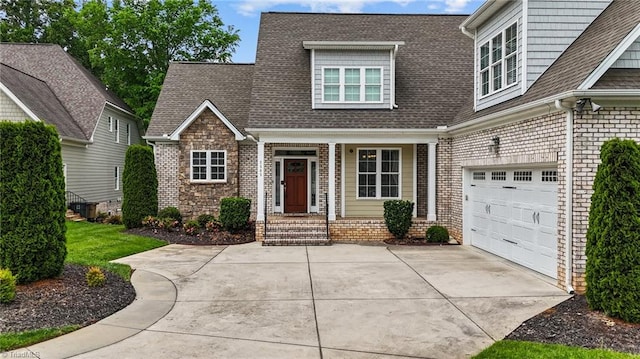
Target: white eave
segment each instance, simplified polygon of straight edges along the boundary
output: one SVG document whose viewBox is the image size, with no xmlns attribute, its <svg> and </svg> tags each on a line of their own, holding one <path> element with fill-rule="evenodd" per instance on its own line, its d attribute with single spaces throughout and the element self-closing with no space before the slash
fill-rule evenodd
<svg viewBox="0 0 640 359">
<path fill-rule="evenodd" d="M 508 3 L 513 0 L 487 0 L 484 4 L 479 7 L 475 12 L 465 19 L 465 21 L 459 26 L 461 30 L 465 31 L 469 31 L 475 29 L 486 21 L 494 15 L 499 10 Z"/>
<path fill-rule="evenodd" d="M 218 118 L 235 136 L 235 140 L 240 141 L 244 140 L 246 137 L 231 123 L 221 111 L 219 111 L 215 105 L 210 100 L 206 100 L 182 122 L 178 128 L 167 137 L 162 136 L 163 140 L 179 141 L 181 133 L 192 124 L 195 119 L 199 117 L 205 109 L 211 110 Z M 146 136 L 145 139 L 152 140 L 156 137 L 150 136 Z"/>
<path fill-rule="evenodd" d="M 372 143 L 380 144 L 393 143 L 404 143 L 408 144 L 421 143 L 437 143 L 439 135 L 446 133 L 446 127 L 434 129 L 415 129 L 407 128 L 403 129 L 385 128 L 378 129 L 328 128 L 313 129 L 305 128 L 248 128 L 247 131 L 251 133 L 260 141 L 272 143 Z"/>
<path fill-rule="evenodd" d="M 313 49 L 314 50 L 394 50 L 397 46 L 401 46 L 406 43 L 403 41 L 303 41 L 303 48 L 309 50 Z"/>
</svg>

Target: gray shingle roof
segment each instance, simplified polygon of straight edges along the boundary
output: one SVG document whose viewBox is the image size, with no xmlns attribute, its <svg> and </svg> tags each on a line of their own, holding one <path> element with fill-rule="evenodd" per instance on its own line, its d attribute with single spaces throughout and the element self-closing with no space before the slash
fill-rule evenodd
<svg viewBox="0 0 640 359">
<path fill-rule="evenodd" d="M 614 0 L 540 77 L 529 89 L 524 95 L 480 111 L 473 113 L 473 101 L 468 102 L 456 116 L 452 124 L 457 124 L 557 94 L 577 89 L 580 85 L 640 22 L 640 1 Z"/>
<path fill-rule="evenodd" d="M 473 41 L 461 33 L 457 27 L 466 16 L 452 15 L 327 14 L 299 13 L 263 13 L 261 19 L 249 120 L 249 128 L 432 128 L 450 122 L 461 102 L 472 95 L 473 79 Z M 311 110 L 310 50 L 303 50 L 302 41 L 404 41 L 405 45 L 400 47 L 396 60 L 396 102 L 399 107 L 393 110 Z"/>
<path fill-rule="evenodd" d="M 42 81 L 3 64 L 0 64 L 1 82 L 40 119 L 55 126 L 60 136 L 80 139 L 84 138 L 83 132 L 73 119 L 66 109 L 46 83 Z"/>
<path fill-rule="evenodd" d="M 229 64 L 190 62 L 175 62 L 170 64 L 165 80 L 147 131 L 147 136 L 161 136 L 165 134 L 170 134 L 206 100 L 211 101 L 238 130 L 244 132 L 247 122 L 249 110 L 249 103 L 254 65 L 250 64 Z"/>
<path fill-rule="evenodd" d="M 614 68 L 608 70 L 595 84 L 592 88 L 595 89 L 640 89 L 640 69 L 628 69 Z"/>
<path fill-rule="evenodd" d="M 0 48 L 0 61 L 6 65 L 40 80 L 46 83 L 55 96 L 68 112 L 82 131 L 82 137 L 77 139 L 90 140 L 106 101 L 129 112 L 132 111 L 124 102 L 107 89 L 100 81 L 68 54 L 59 45 L 45 44 L 31 44 L 1 43 Z"/>
</svg>

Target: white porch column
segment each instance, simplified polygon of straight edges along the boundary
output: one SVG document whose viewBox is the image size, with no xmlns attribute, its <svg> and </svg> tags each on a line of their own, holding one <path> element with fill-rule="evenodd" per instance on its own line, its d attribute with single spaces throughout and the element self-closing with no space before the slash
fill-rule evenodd
<svg viewBox="0 0 640 359">
<path fill-rule="evenodd" d="M 328 198 L 327 202 L 328 210 L 328 219 L 332 221 L 336 221 L 335 202 L 336 174 L 336 143 L 332 143 L 328 143 L 329 149 L 328 158 L 329 156 L 328 177 Z"/>
<path fill-rule="evenodd" d="M 262 140 L 257 143 L 257 185 L 256 189 L 257 193 L 257 214 L 256 221 L 265 221 L 265 213 L 264 206 L 265 202 L 264 189 L 265 191 L 264 182 L 264 148 L 265 144 Z"/>
<path fill-rule="evenodd" d="M 436 143 L 428 143 L 428 177 L 427 214 L 427 220 L 432 221 L 437 221 L 436 210 Z"/>
</svg>

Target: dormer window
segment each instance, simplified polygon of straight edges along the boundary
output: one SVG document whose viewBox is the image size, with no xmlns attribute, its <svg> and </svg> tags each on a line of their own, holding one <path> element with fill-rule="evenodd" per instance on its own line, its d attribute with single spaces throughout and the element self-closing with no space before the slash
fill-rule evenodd
<svg viewBox="0 0 640 359">
<path fill-rule="evenodd" d="M 503 31 L 495 36 L 490 40 L 480 46 L 480 73 L 479 77 L 481 96 L 486 96 L 499 91 L 505 88 L 517 83 L 517 50 L 518 46 L 517 41 L 517 23 L 514 23 Z"/>
<path fill-rule="evenodd" d="M 325 67 L 323 70 L 323 83 L 322 88 L 323 92 L 322 96 L 323 102 L 330 103 L 337 103 L 342 102 L 347 103 L 382 102 L 382 80 L 383 69 L 380 67 L 373 68 L 357 67 Z"/>
</svg>

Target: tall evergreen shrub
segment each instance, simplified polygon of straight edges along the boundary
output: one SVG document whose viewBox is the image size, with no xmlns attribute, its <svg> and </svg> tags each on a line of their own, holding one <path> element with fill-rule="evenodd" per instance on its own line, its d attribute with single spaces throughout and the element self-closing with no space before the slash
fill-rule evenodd
<svg viewBox="0 0 640 359">
<path fill-rule="evenodd" d="M 388 200 L 383 203 L 384 211 L 384 219 L 389 232 L 393 234 L 396 239 L 403 239 L 411 227 L 414 204 L 413 202 L 406 200 Z"/>
<path fill-rule="evenodd" d="M 601 149 L 601 161 L 596 174 L 589 217 L 586 248 L 587 260 L 586 264 L 587 300 L 592 309 L 604 311 L 608 315 L 632 322 L 640 322 L 640 146 L 631 140 L 614 139 L 604 143 Z"/>
<path fill-rule="evenodd" d="M 57 276 L 62 272 L 66 255 L 65 222 L 65 186 L 59 137 L 55 128 L 39 122 L 26 121 L 21 123 L 0 122 L 0 268 L 7 268 L 15 275 L 19 284 Z"/>
<path fill-rule="evenodd" d="M 132 145 L 127 149 L 125 160 L 125 167 L 123 173 L 123 191 L 122 214 L 123 222 L 127 228 L 142 227 L 142 220 L 147 216 L 155 216 L 158 212 L 158 197 L 157 192 L 158 184 L 153 152 L 150 147 L 142 145 Z"/>
<path fill-rule="evenodd" d="M 250 216 L 251 204 L 251 200 L 243 197 L 229 197 L 227 198 L 223 198 L 220 203 L 220 211 L 219 220 L 224 228 L 229 231 L 237 231 L 247 227 Z"/>
</svg>

